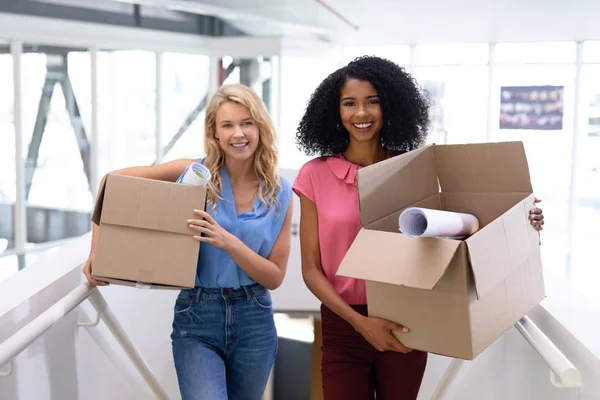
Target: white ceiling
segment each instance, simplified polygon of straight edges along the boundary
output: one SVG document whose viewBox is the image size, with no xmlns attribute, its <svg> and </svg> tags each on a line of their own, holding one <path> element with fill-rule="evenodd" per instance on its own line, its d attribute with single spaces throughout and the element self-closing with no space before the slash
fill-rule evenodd
<svg viewBox="0 0 600 400">
<path fill-rule="evenodd" d="M 250 35 L 263 36 L 283 35 L 288 36 L 318 38 L 344 45 L 376 45 L 461 42 L 559 41 L 566 40 L 600 40 L 600 0 L 333 0 L 34 0 L 45 2 L 85 5 L 128 8 L 132 5 L 122 3 L 138 3 L 156 11 L 179 5 L 191 12 L 215 16 L 225 19 Z"/>
<path fill-rule="evenodd" d="M 360 29 L 355 30 L 315 0 L 188 0 L 232 9 L 246 13 L 258 14 L 269 19 L 327 28 L 332 31 L 319 36 L 338 43 L 361 45 L 460 42 L 551 41 L 589 39 L 600 39 L 600 0 L 411 0 L 321 0 Z M 260 35 L 288 34 L 305 36 L 310 33 L 305 30 L 263 21 L 253 22 L 234 20 L 234 24 L 251 34 Z"/>
</svg>

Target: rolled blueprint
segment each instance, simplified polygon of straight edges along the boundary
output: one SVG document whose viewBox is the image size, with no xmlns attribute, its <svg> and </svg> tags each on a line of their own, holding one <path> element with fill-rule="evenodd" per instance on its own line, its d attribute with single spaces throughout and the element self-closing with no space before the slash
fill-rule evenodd
<svg viewBox="0 0 600 400">
<path fill-rule="evenodd" d="M 184 172 L 176 182 L 179 183 L 188 185 L 201 186 L 206 186 L 210 180 L 211 174 L 207 167 L 200 163 L 194 162 L 188 166 Z"/>
<path fill-rule="evenodd" d="M 479 222 L 476 217 L 470 214 L 451 212 L 431 209 L 412 207 L 403 211 L 399 217 L 399 228 L 402 233 L 410 237 L 446 237 L 451 238 L 464 237 L 474 234 L 479 228 Z"/>
</svg>

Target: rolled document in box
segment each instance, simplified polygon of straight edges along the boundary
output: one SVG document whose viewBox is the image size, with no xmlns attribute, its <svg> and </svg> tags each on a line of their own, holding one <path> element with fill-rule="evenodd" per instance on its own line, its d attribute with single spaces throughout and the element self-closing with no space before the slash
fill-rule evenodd
<svg viewBox="0 0 600 400">
<path fill-rule="evenodd" d="M 451 212 L 431 209 L 411 207 L 402 212 L 399 218 L 399 230 L 404 234 L 410 237 L 465 237 L 474 234 L 479 228 L 479 222 L 476 217 L 470 214 Z"/>
<path fill-rule="evenodd" d="M 210 180 L 211 176 L 210 172 L 207 167 L 200 163 L 194 162 L 188 166 L 184 172 L 176 182 L 179 183 L 188 185 L 201 186 L 206 186 Z"/>
</svg>

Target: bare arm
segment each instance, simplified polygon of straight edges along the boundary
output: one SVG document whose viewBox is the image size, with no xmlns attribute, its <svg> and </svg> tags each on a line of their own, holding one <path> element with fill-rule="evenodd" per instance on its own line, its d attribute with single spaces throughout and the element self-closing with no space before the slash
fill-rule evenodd
<svg viewBox="0 0 600 400">
<path fill-rule="evenodd" d="M 316 206 L 310 199 L 300 194 L 301 208 L 300 235 L 302 267 L 302 273 L 305 283 L 311 292 L 324 304 L 334 312 L 349 323 L 356 329 L 356 328 L 363 316 L 350 307 L 337 292 L 334 287 L 325 276 L 322 269 L 321 262 L 320 243 L 318 233 L 318 219 Z"/>
<path fill-rule="evenodd" d="M 271 290 L 277 289 L 281 285 L 286 272 L 290 249 L 291 233 L 291 222 L 293 211 L 293 199 L 291 199 L 286 212 L 281 230 L 268 258 L 264 258 L 245 245 L 241 240 L 218 225 L 210 215 L 204 211 L 198 210 L 198 215 L 202 216 L 205 220 L 192 220 L 190 227 L 209 236 L 195 236 L 196 240 L 209 243 L 216 247 L 224 249 L 241 269 L 249 275 L 254 281 Z"/>
<path fill-rule="evenodd" d="M 410 351 L 391 334 L 391 330 L 407 332 L 406 328 L 399 324 L 383 319 L 363 316 L 348 305 L 325 276 L 322 269 L 319 237 L 318 232 L 318 217 L 316 205 L 304 195 L 300 195 L 301 205 L 300 239 L 301 245 L 302 272 L 305 283 L 311 292 L 326 306 L 346 321 L 379 351 L 390 350 L 405 353 Z"/>
<path fill-rule="evenodd" d="M 126 168 L 112 171 L 112 173 L 123 175 L 159 180 L 175 182 L 189 164 L 194 163 L 195 159 L 180 159 L 162 164 L 150 166 L 139 166 Z M 106 285 L 106 283 L 94 279 L 91 275 L 91 270 L 98 237 L 98 226 L 92 222 L 92 238 L 91 242 L 90 255 L 84 267 L 84 273 L 90 283 L 97 285 Z M 101 179 L 100 187 L 104 186 L 106 179 L 106 175 Z M 97 203 L 98 198 L 95 199 Z"/>
</svg>

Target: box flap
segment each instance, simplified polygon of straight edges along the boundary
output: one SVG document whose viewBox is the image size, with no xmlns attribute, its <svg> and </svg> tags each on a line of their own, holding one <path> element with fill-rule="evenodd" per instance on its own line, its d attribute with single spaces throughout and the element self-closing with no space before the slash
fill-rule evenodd
<svg viewBox="0 0 600 400">
<path fill-rule="evenodd" d="M 440 191 L 439 189 L 431 145 L 420 149 L 403 154 L 358 170 L 356 174 L 359 197 L 361 220 L 362 226 L 366 226 L 384 217 L 432 195 Z"/>
<path fill-rule="evenodd" d="M 478 298 L 483 297 L 501 283 L 532 254 L 539 250 L 539 232 L 530 223 L 528 219 L 528 210 L 534 207 L 534 195 L 531 195 L 517 204 L 497 219 L 466 240 Z"/>
<path fill-rule="evenodd" d="M 191 232 L 186 221 L 190 218 L 198 218 L 193 212 L 194 209 L 204 209 L 206 194 L 205 188 L 198 186 L 180 185 L 174 183 L 114 174 L 109 174 L 103 191 L 100 223 L 185 234 L 189 235 Z"/>
<path fill-rule="evenodd" d="M 399 233 L 395 233 L 371 230 L 362 228 L 344 258 L 338 270 L 337 275 L 428 290 L 434 289 L 438 282 L 442 277 L 462 242 L 457 240 L 445 239 L 421 238 L 417 239 L 408 237 Z"/>
<path fill-rule="evenodd" d="M 433 151 L 440 185 L 442 192 L 465 192 L 469 193 L 482 192 L 522 192 L 533 193 L 527 160 L 524 147 L 522 142 L 501 142 L 499 143 L 482 143 L 455 145 L 434 146 Z"/>
<path fill-rule="evenodd" d="M 92 215 L 91 220 L 94 224 L 99 225 L 100 223 L 103 203 L 105 191 L 106 182 L 106 178 L 103 178 L 99 188 L 95 206 Z"/>
</svg>

